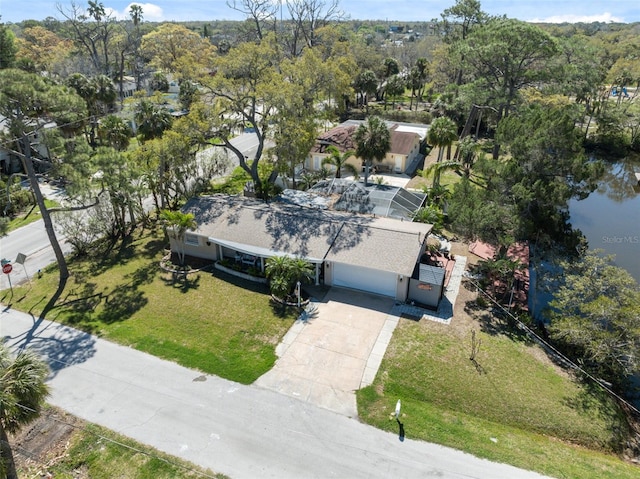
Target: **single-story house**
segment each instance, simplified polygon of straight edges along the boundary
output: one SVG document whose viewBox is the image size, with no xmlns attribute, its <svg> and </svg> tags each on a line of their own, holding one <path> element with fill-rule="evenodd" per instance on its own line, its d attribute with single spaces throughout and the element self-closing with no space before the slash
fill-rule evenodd
<svg viewBox="0 0 640 479">
<path fill-rule="evenodd" d="M 420 161 L 422 157 L 420 153 L 421 146 L 426 137 L 427 125 L 392 122 L 386 122 L 390 131 L 391 147 L 385 158 L 380 162 L 373 165 L 378 171 L 411 174 L 415 172 L 416 166 L 421 165 Z M 330 146 L 334 146 L 342 153 L 351 150 L 355 151 L 357 147 L 354 138 L 356 130 L 363 122 L 355 120 L 349 120 L 326 132 L 319 136 L 304 164 L 305 169 L 311 171 L 319 171 L 322 167 L 322 161 L 331 155 L 326 149 Z M 355 157 L 355 155 L 346 160 L 360 171 L 363 165 L 363 159 Z"/>
<path fill-rule="evenodd" d="M 215 196 L 192 198 L 181 211 L 194 214 L 197 228 L 185 235 L 183 248 L 186 254 L 215 261 L 225 259 L 240 262 L 264 271 L 266 258 L 285 255 L 304 258 L 315 266 L 315 283 L 351 288 L 392 297 L 400 301 L 408 300 L 409 280 L 416 271 L 427 244 L 426 239 L 433 225 L 378 217 L 366 216 L 280 203 L 264 203 L 246 197 L 215 195 Z M 178 245 L 172 240 L 171 248 L 175 251 Z"/>
</svg>

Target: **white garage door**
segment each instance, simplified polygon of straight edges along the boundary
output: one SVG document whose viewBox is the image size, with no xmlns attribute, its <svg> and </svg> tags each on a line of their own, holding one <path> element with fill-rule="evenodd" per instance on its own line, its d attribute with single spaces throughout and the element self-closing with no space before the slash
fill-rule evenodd
<svg viewBox="0 0 640 479">
<path fill-rule="evenodd" d="M 393 297 L 395 298 L 396 294 L 396 275 L 393 273 L 382 272 L 367 268 L 334 263 L 333 280 L 333 285 L 351 288 Z"/>
</svg>

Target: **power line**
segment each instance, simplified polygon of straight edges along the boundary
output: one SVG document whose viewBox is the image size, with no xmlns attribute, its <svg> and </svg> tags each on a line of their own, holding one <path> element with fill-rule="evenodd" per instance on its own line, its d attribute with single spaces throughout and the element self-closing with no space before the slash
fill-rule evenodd
<svg viewBox="0 0 640 479">
<path fill-rule="evenodd" d="M 549 350 L 571 368 L 580 372 L 611 396 L 618 400 L 640 417 L 640 411 L 634 406 L 604 384 L 599 379 L 595 377 L 578 365 L 541 337 L 518 318 L 500 304 L 487 292 L 482 289 L 478 283 L 467 277 L 465 280 L 471 283 L 491 301 L 513 320 L 516 322 L 517 326 L 545 348 Z"/>
</svg>

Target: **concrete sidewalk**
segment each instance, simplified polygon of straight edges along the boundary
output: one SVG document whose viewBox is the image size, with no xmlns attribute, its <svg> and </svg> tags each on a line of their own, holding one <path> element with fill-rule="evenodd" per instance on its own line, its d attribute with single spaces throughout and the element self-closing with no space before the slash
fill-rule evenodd
<svg viewBox="0 0 640 479">
<path fill-rule="evenodd" d="M 445 447 L 402 438 L 395 434 L 383 432 L 352 419 L 272 391 L 253 386 L 246 386 L 203 374 L 128 348 L 46 321 L 36 320 L 29 315 L 4 308 L 0 314 L 0 334 L 10 347 L 32 347 L 48 358 L 53 371 L 49 381 L 52 392 L 49 402 L 91 422 L 99 424 L 163 451 L 234 478 L 313 478 L 338 477 L 361 478 L 490 478 L 494 479 L 539 478 L 543 476 L 509 466 L 492 463 Z M 404 425 L 410 435 L 412 414 L 409 410 Z"/>
</svg>

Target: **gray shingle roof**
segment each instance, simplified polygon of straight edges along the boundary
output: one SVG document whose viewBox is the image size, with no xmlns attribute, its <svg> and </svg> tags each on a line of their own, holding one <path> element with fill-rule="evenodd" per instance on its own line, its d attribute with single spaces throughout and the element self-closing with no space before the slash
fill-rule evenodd
<svg viewBox="0 0 640 479">
<path fill-rule="evenodd" d="M 331 211 L 294 206 L 286 204 L 264 203 L 242 197 L 219 196 L 192 198 L 182 210 L 194 214 L 197 225 L 196 233 L 206 236 L 216 243 L 244 245 L 263 254 L 300 256 L 313 261 L 327 260 L 368 267 L 410 276 L 421 251 L 420 247 L 431 229 L 431 225 L 402 221 L 386 218 L 375 218 Z"/>
</svg>

